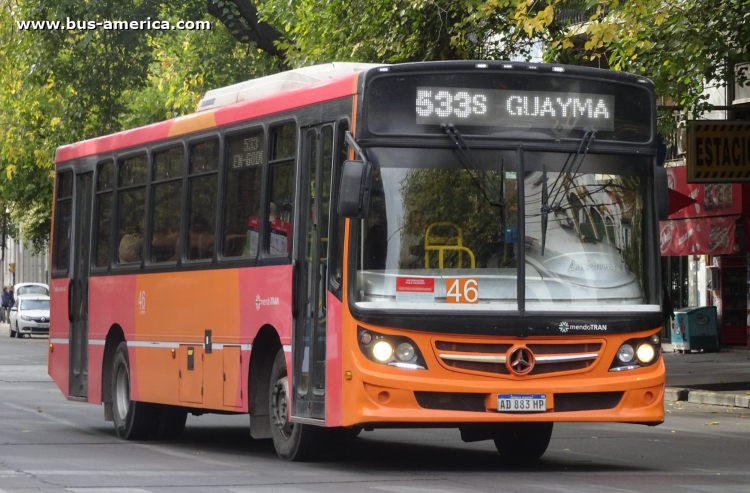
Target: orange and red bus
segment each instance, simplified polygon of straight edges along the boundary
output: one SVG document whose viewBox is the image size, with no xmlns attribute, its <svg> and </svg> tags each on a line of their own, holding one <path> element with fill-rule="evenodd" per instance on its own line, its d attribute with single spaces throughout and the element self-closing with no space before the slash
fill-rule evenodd
<svg viewBox="0 0 750 493">
<path fill-rule="evenodd" d="M 588 421 L 657 424 L 663 421 L 664 370 L 659 334 L 662 325 L 657 224 L 663 210 L 664 174 L 657 162 L 655 95 L 652 83 L 640 76 L 587 68 L 514 62 L 471 61 L 377 66 L 334 64 L 302 69 L 209 92 L 192 115 L 58 148 L 53 225 L 49 372 L 67 399 L 100 405 L 122 439 L 176 438 L 184 429 L 187 413 L 248 413 L 251 437 L 272 438 L 279 456 L 291 460 L 309 459 L 331 439 L 383 427 L 455 427 L 465 441 L 493 440 L 503 458 L 537 458 L 547 449 L 554 422 Z"/>
</svg>

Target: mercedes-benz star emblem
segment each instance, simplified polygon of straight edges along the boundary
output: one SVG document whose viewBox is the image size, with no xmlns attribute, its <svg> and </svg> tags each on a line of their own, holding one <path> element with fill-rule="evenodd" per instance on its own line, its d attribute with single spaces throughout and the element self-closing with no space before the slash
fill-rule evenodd
<svg viewBox="0 0 750 493">
<path fill-rule="evenodd" d="M 508 361 L 508 366 L 510 371 L 518 375 L 524 375 L 530 373 L 535 364 L 535 359 L 533 353 L 527 347 L 517 347 L 511 351 Z"/>
</svg>

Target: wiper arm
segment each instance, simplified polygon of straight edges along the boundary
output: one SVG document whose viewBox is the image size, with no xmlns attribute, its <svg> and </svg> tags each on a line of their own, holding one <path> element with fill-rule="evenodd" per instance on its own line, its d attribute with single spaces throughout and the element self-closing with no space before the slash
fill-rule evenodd
<svg viewBox="0 0 750 493">
<path fill-rule="evenodd" d="M 501 189 L 499 193 L 501 198 L 498 202 L 490 198 L 490 195 L 497 196 L 497 191 L 494 186 L 486 184 L 486 175 L 483 175 L 481 184 L 475 174 L 479 174 L 480 166 L 477 166 L 477 159 L 459 131 L 451 124 L 446 124 L 442 123 L 441 128 L 450 138 L 457 147 L 460 162 L 484 197 L 491 206 L 501 208 L 505 206 L 505 199 Z M 504 179 L 504 167 L 501 163 L 501 184 Z"/>
<path fill-rule="evenodd" d="M 566 160 L 560 173 L 553 184 L 551 193 L 548 191 L 546 166 L 543 165 L 543 174 L 542 205 L 541 210 L 542 218 L 541 225 L 542 229 L 541 248 L 542 257 L 544 254 L 549 213 L 559 209 L 561 201 L 555 204 L 564 183 L 564 179 L 560 181 L 563 175 L 573 170 L 574 165 L 576 168 L 571 181 L 574 181 L 583 161 L 587 154 L 589 149 L 595 138 L 595 130 L 588 130 L 582 138 L 575 155 L 570 154 Z M 580 160 L 576 166 L 575 163 L 583 149 L 583 154 Z M 553 193 L 552 205 L 549 204 L 549 198 Z M 570 170 L 567 169 L 570 164 Z"/>
</svg>

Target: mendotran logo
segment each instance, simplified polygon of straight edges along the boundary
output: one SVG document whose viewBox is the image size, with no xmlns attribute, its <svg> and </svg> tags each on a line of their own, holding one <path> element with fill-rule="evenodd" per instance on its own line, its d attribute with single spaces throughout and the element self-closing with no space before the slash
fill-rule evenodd
<svg viewBox="0 0 750 493">
<path fill-rule="evenodd" d="M 566 333 L 570 330 L 579 331 L 607 331 L 607 324 L 591 324 L 575 325 L 571 325 L 566 321 L 562 321 L 559 325 L 559 329 L 561 333 Z"/>
</svg>

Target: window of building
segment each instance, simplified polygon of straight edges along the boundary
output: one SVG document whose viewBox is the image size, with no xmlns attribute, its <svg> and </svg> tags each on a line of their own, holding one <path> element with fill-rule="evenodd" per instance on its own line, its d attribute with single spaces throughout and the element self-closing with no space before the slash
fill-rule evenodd
<svg viewBox="0 0 750 493">
<path fill-rule="evenodd" d="M 57 184 L 57 201 L 55 214 L 56 218 L 56 228 L 55 247 L 56 251 L 55 262 L 56 269 L 66 271 L 68 270 L 70 261 L 71 236 L 72 228 L 72 200 L 73 174 L 70 170 L 59 174 Z"/>
<path fill-rule="evenodd" d="M 143 255 L 143 238 L 145 226 L 145 209 L 147 166 L 147 156 L 143 154 L 119 161 L 118 175 L 118 264 L 141 263 Z"/>
<path fill-rule="evenodd" d="M 150 261 L 154 263 L 174 261 L 178 260 L 179 252 L 178 248 L 180 233 L 182 202 L 182 185 L 184 154 L 183 147 L 176 147 L 165 151 L 157 152 L 154 156 L 153 178 L 151 190 L 153 204 Z"/>
<path fill-rule="evenodd" d="M 270 188 L 268 210 L 269 237 L 267 247 L 268 254 L 287 254 L 291 252 L 291 246 L 293 227 L 295 181 L 296 127 L 293 122 L 271 129 L 271 158 L 269 162 L 269 174 Z"/>
<path fill-rule="evenodd" d="M 249 133 L 233 137 L 227 140 L 227 162 L 223 254 L 227 257 L 245 256 L 256 259 L 258 251 L 261 219 L 262 167 L 264 160 L 263 131 L 254 131 Z"/>
<path fill-rule="evenodd" d="M 196 260 L 213 258 L 215 246 L 215 237 L 219 151 L 219 139 L 213 139 L 190 146 L 189 158 L 189 206 L 188 247 L 187 256 L 189 260 Z"/>
<path fill-rule="evenodd" d="M 111 245 L 113 202 L 114 178 L 114 162 L 110 161 L 98 165 L 97 170 L 96 201 L 96 234 L 94 250 L 94 265 L 97 267 L 107 267 L 111 259 Z"/>
</svg>

